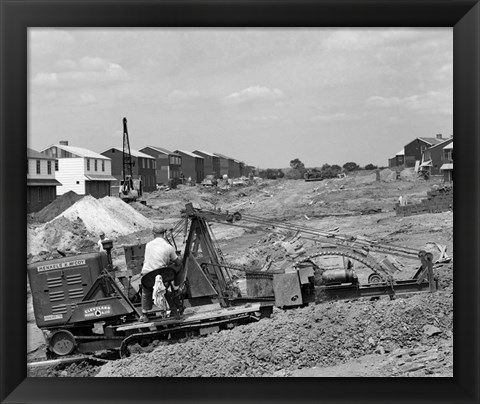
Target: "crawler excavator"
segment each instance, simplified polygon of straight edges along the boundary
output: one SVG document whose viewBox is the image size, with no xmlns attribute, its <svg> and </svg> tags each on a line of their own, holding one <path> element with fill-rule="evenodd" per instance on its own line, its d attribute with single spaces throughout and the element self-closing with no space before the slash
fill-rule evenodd
<svg viewBox="0 0 480 404">
<path fill-rule="evenodd" d="M 84 254 L 35 263 L 28 266 L 28 276 L 33 298 L 34 312 L 37 326 L 43 331 L 47 345 L 47 358 L 66 358 L 73 355 L 90 355 L 102 352 L 112 352 L 124 357 L 129 355 L 132 344 L 146 344 L 156 339 L 167 340 L 205 334 L 257 321 L 271 314 L 274 306 L 285 309 L 299 307 L 332 299 L 353 299 L 363 297 L 394 296 L 406 293 L 433 292 L 438 288 L 433 272 L 433 255 L 424 251 L 382 244 L 348 236 L 297 226 L 283 222 L 272 224 L 278 228 L 297 231 L 302 237 L 329 242 L 334 248 L 322 251 L 297 261 L 288 270 L 268 272 L 257 270 L 245 270 L 246 292 L 242 292 L 233 276 L 233 267 L 228 265 L 216 243 L 210 224 L 218 222 L 234 226 L 273 226 L 267 219 L 234 213 L 196 209 L 189 202 L 182 213 L 182 219 L 170 230 L 167 238 L 176 249 L 175 236 L 183 232 L 186 239 L 182 256 L 184 267 L 184 285 L 179 310 L 182 314 L 180 318 L 166 317 L 159 311 L 153 312 L 149 322 L 140 322 L 140 299 L 139 276 L 145 244 L 125 248 L 127 262 L 127 270 L 119 271 L 113 266 L 111 253 L 113 241 L 103 240 L 105 252 Z M 420 260 L 420 267 L 411 280 L 395 280 L 389 265 L 372 257 L 370 251 L 392 254 Z M 354 269 L 350 263 L 343 268 L 331 270 L 322 268 L 318 261 L 318 257 L 334 255 L 348 258 L 347 262 L 358 261 L 373 271 L 367 284 L 360 284 Z M 166 281 L 167 294 L 171 285 Z"/>
</svg>

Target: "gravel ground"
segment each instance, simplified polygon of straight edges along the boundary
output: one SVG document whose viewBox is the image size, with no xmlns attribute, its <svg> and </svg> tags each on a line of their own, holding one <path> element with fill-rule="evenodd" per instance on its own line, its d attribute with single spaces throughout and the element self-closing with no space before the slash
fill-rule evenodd
<svg viewBox="0 0 480 404">
<path fill-rule="evenodd" d="M 408 351 L 416 348 L 438 347 L 443 340 L 452 338 L 453 320 L 453 301 L 452 266 L 441 267 L 441 274 L 445 288 L 433 294 L 419 294 L 393 300 L 384 298 L 374 301 L 367 300 L 330 302 L 289 311 L 276 310 L 271 318 L 252 324 L 200 338 L 192 339 L 184 343 L 157 347 L 153 352 L 136 355 L 104 365 L 98 377 L 230 377 L 289 376 L 297 369 L 337 365 L 377 352 L 382 355 L 392 353 L 397 356 L 401 349 Z"/>
</svg>

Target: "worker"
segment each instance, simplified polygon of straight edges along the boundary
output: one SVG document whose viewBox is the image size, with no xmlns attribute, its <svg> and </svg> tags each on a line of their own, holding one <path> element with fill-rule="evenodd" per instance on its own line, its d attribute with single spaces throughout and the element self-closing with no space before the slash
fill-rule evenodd
<svg viewBox="0 0 480 404">
<path fill-rule="evenodd" d="M 100 238 L 97 243 L 98 248 L 99 252 L 105 251 L 103 247 L 102 241 L 105 240 L 105 234 L 102 230 L 99 235 Z"/>
<path fill-rule="evenodd" d="M 148 322 L 148 313 L 152 308 L 153 291 L 155 283 L 155 279 L 157 275 L 162 275 L 163 284 L 174 289 L 166 292 L 165 297 L 170 307 L 172 313 L 176 318 L 180 317 L 181 306 L 179 296 L 181 292 L 181 280 L 183 272 L 183 267 L 181 259 L 177 255 L 175 249 L 169 244 L 165 238 L 166 228 L 156 225 L 153 228 L 154 239 L 146 244 L 145 250 L 144 263 L 141 272 L 142 298 L 142 315 L 139 320 L 142 322 Z"/>
</svg>

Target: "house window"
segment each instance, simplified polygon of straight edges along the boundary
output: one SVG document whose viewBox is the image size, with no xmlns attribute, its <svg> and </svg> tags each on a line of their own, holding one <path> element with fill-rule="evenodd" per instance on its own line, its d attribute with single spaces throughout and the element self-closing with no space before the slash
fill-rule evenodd
<svg viewBox="0 0 480 404">
<path fill-rule="evenodd" d="M 106 171 L 105 170 L 105 162 L 106 161 L 102 160 L 102 172 Z"/>
<path fill-rule="evenodd" d="M 59 169 L 59 165 L 58 160 L 55 160 L 55 171 L 58 171 Z"/>
<path fill-rule="evenodd" d="M 94 171 L 98 171 L 98 162 L 95 158 L 94 163 Z"/>
<path fill-rule="evenodd" d="M 51 161 L 48 161 L 47 164 L 47 172 L 48 174 L 52 174 L 51 165 Z"/>
<path fill-rule="evenodd" d="M 142 161 L 142 168 L 145 168 L 145 159 L 141 159 Z"/>
<path fill-rule="evenodd" d="M 421 150 L 422 154 L 426 149 L 426 146 L 424 145 L 421 146 Z"/>
<path fill-rule="evenodd" d="M 79 185 L 81 183 L 78 181 L 76 181 L 76 184 Z"/>
<path fill-rule="evenodd" d="M 154 160 L 152 160 L 152 169 L 156 169 L 156 161 Z"/>
<path fill-rule="evenodd" d="M 90 171 L 90 159 L 87 159 L 86 161 L 87 167 L 87 171 Z"/>
<path fill-rule="evenodd" d="M 39 174 L 41 173 L 41 167 L 40 163 L 41 164 L 40 160 L 36 160 L 36 173 Z"/>
</svg>

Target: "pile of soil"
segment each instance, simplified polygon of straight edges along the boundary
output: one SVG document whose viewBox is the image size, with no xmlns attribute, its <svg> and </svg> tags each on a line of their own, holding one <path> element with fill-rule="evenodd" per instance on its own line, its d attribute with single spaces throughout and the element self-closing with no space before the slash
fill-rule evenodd
<svg viewBox="0 0 480 404">
<path fill-rule="evenodd" d="M 84 197 L 79 195 L 72 191 L 70 191 L 58 197 L 55 200 L 38 212 L 33 215 L 34 219 L 40 222 L 47 222 L 52 220 L 67 209 L 78 201 Z"/>
<path fill-rule="evenodd" d="M 368 354 L 389 354 L 398 349 L 408 349 L 423 346 L 436 346 L 444 339 L 452 338 L 453 320 L 453 298 L 452 265 L 443 268 L 439 276 L 448 279 L 443 290 L 434 293 L 417 294 L 407 298 L 399 298 L 392 301 L 385 297 L 375 301 L 366 300 L 330 302 L 289 311 L 275 310 L 272 318 L 262 320 L 256 323 L 200 338 L 191 339 L 183 343 L 158 346 L 153 352 L 137 355 L 104 365 L 97 377 L 175 377 L 179 376 L 230 377 L 288 376 L 296 369 L 337 365 Z"/>
<path fill-rule="evenodd" d="M 52 220 L 40 226 L 30 226 L 27 230 L 27 261 L 49 258 L 51 253 L 57 249 L 71 253 L 78 253 L 88 251 L 94 251 L 95 244 L 98 240 L 98 234 L 102 231 L 106 232 L 107 237 L 112 239 L 133 234 L 151 229 L 153 225 L 152 221 L 148 219 L 132 207 L 118 198 L 112 197 L 106 197 L 99 199 L 87 195 L 62 212 Z"/>
<path fill-rule="evenodd" d="M 78 218 L 82 219 L 88 231 L 94 234 L 98 234 L 99 232 L 103 231 L 110 236 L 125 235 L 154 226 L 151 221 L 119 198 L 109 196 L 99 199 L 87 195 L 62 213 L 61 216 L 73 221 Z"/>
</svg>

